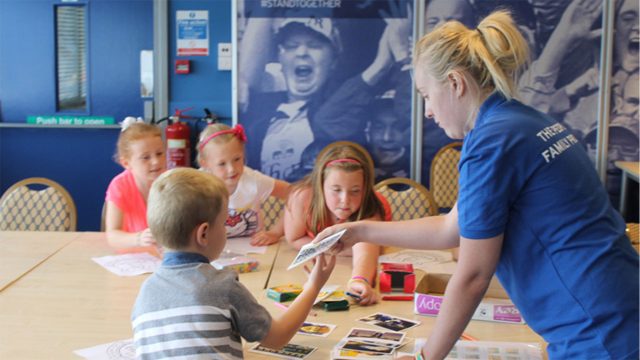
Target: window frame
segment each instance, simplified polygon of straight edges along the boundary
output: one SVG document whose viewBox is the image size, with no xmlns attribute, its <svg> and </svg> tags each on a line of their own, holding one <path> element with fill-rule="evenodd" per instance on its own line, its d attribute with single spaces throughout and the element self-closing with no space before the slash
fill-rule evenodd
<svg viewBox="0 0 640 360">
<path fill-rule="evenodd" d="M 54 68 L 55 90 L 55 113 L 62 114 L 88 115 L 91 113 L 90 88 L 90 68 L 89 45 L 89 4 L 85 2 L 75 2 L 73 3 L 67 3 L 55 4 L 53 10 L 54 22 L 54 37 L 53 41 L 54 47 Z M 63 107 L 60 97 L 60 76 L 59 67 L 60 61 L 58 43 L 59 45 L 58 26 L 58 10 L 63 7 L 67 8 L 71 7 L 82 8 L 84 23 L 82 28 L 84 32 L 84 49 L 82 50 L 84 59 L 84 86 L 85 90 L 84 99 L 84 106 L 76 108 L 67 108 Z"/>
</svg>

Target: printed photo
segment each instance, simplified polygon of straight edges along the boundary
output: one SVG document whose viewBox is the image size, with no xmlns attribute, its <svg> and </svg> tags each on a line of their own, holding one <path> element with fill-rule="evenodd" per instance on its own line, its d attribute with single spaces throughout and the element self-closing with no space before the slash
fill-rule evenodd
<svg viewBox="0 0 640 360">
<path fill-rule="evenodd" d="M 355 350 L 343 349 L 336 349 L 332 354 L 332 359 L 336 360 L 349 359 L 370 359 L 374 358 L 378 359 L 391 359 L 392 357 L 391 355 L 383 353 L 376 353 L 364 352 Z"/>
<path fill-rule="evenodd" d="M 309 260 L 328 250 L 337 243 L 346 230 L 347 229 L 343 229 L 343 230 L 331 235 L 317 243 L 310 243 L 303 246 L 302 247 L 294 260 L 288 268 L 288 270 L 292 269 Z"/>
<path fill-rule="evenodd" d="M 401 318 L 386 314 L 382 313 L 376 313 L 367 317 L 359 319 L 359 321 L 364 322 L 368 324 L 380 327 L 390 330 L 395 331 L 400 331 L 405 330 L 418 325 L 421 322 Z"/>
<path fill-rule="evenodd" d="M 313 336 L 327 337 L 333 330 L 337 325 L 329 324 L 318 323 L 308 322 L 304 322 L 300 328 L 297 333 L 299 334 Z"/>
<path fill-rule="evenodd" d="M 285 345 L 282 349 L 277 350 L 265 347 L 257 343 L 250 351 L 283 358 L 288 359 L 303 359 L 307 357 L 314 351 L 317 349 L 317 348 L 293 344 L 289 344 Z"/>
<path fill-rule="evenodd" d="M 373 354 L 392 354 L 395 350 L 395 348 L 391 346 L 385 346 L 384 344 L 373 342 L 362 341 L 348 340 L 343 344 L 341 348 L 347 350 L 351 350 Z"/>
<path fill-rule="evenodd" d="M 346 338 L 356 340 L 380 341 L 389 344 L 396 346 L 400 345 L 404 339 L 406 334 L 398 332 L 390 331 L 379 331 L 368 329 L 356 328 L 352 328 L 346 337 Z"/>
<path fill-rule="evenodd" d="M 356 0 L 327 2 L 311 10 L 296 6 L 294 2 L 285 2 L 292 5 L 286 8 L 271 7 L 269 1 L 251 0 L 239 0 L 236 22 L 237 26 L 238 81 L 236 103 L 239 122 L 248 129 L 247 160 L 249 166 L 269 176 L 290 181 L 300 180 L 312 166 L 315 153 L 329 143 L 340 140 L 352 141 L 368 147 L 377 165 L 376 170 L 389 176 L 393 174 L 409 174 L 410 136 L 403 136 L 410 132 L 411 120 L 411 100 L 410 53 L 413 28 L 413 0 Z M 371 120 L 380 106 L 384 107 L 383 124 Z M 394 134 L 387 137 L 386 130 L 391 130 Z"/>
</svg>

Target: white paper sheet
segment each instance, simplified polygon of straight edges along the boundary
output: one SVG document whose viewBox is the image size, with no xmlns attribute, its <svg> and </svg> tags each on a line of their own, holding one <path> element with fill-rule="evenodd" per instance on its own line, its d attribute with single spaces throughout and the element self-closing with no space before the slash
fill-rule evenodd
<svg viewBox="0 0 640 360">
<path fill-rule="evenodd" d="M 111 272 L 120 276 L 135 276 L 147 273 L 152 273 L 162 264 L 160 259 L 147 253 L 134 253 L 132 254 L 127 254 L 111 256 L 97 257 L 91 259 Z"/>
<path fill-rule="evenodd" d="M 225 251 L 246 255 L 250 253 L 264 254 L 267 250 L 267 246 L 252 246 L 250 243 L 252 239 L 249 237 L 235 237 L 233 238 L 228 238 L 224 250 Z"/>
<path fill-rule="evenodd" d="M 454 273 L 456 263 L 452 259 L 451 253 L 447 251 L 423 250 L 403 250 L 379 256 L 379 262 L 406 263 L 411 263 L 416 271 L 418 269 L 427 272 L 450 273 Z"/>
<path fill-rule="evenodd" d="M 346 228 L 323 239 L 316 243 L 308 243 L 301 247 L 296 257 L 286 270 L 290 270 L 321 254 L 326 251 L 332 248 L 339 240 L 346 231 Z"/>
<path fill-rule="evenodd" d="M 135 359 L 135 348 L 132 339 L 127 339 L 83 349 L 75 350 L 74 353 L 86 359 L 99 360 L 131 360 Z"/>
</svg>

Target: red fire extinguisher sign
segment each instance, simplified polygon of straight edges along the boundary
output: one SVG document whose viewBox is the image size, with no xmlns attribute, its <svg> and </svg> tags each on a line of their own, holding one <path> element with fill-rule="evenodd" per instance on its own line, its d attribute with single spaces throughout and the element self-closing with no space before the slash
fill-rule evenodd
<svg viewBox="0 0 640 360">
<path fill-rule="evenodd" d="M 165 133 L 167 144 L 167 169 L 178 167 L 189 167 L 191 158 L 190 149 L 190 127 L 185 123 L 180 121 L 178 117 L 173 117 L 170 124 L 165 128 Z"/>
</svg>

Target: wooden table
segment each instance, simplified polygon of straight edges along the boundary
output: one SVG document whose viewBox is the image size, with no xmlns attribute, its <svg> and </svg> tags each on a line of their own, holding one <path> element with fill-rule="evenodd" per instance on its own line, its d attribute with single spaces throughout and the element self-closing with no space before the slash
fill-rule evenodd
<svg viewBox="0 0 640 360">
<path fill-rule="evenodd" d="M 38 233 L 38 236 L 25 236 L 29 232 L 11 231 L 0 232 L 0 247 L 2 251 L 0 263 L 0 292 L 55 254 L 75 239 L 78 235 L 77 233 L 63 232 L 44 232 Z"/>
<path fill-rule="evenodd" d="M 345 337 L 351 328 L 355 327 L 375 329 L 376 328 L 356 320 L 377 312 L 381 312 L 421 322 L 419 326 L 406 330 L 407 336 L 413 338 L 421 337 L 426 338 L 434 327 L 436 318 L 413 314 L 413 302 L 407 301 L 382 301 L 372 306 L 364 306 L 352 305 L 348 311 L 339 311 L 329 312 L 316 308 L 312 309 L 318 316 L 309 316 L 307 321 L 338 325 L 328 337 L 318 337 L 303 335 L 297 335 L 292 339 L 291 343 L 319 348 L 308 359 L 328 359 L 333 348 L 339 340 Z M 526 325 L 514 324 L 505 324 L 492 322 L 472 320 L 465 331 L 479 340 L 519 342 L 532 342 L 539 343 L 542 348 L 546 347 L 544 340 Z M 283 243 L 276 259 L 272 274 L 269 280 L 269 287 L 290 283 L 304 284 L 306 280 L 306 275 L 300 267 L 287 271 L 286 269 L 298 252 Z M 329 285 L 340 285 L 343 290 L 351 275 L 351 257 L 339 257 L 336 267 L 327 283 Z M 266 297 L 265 292 L 256 296 L 261 304 L 267 308 L 275 317 L 284 311 L 274 305 L 274 301 Z M 244 343 L 245 358 L 256 359 L 274 359 L 268 356 L 248 351 L 256 343 Z M 436 272 L 455 269 L 455 262 L 440 264 L 435 264 L 434 268 Z M 405 352 L 413 352 L 413 342 L 399 350 Z"/>
<path fill-rule="evenodd" d="M 615 161 L 615 166 L 622 170 L 622 177 L 619 209 L 623 217 L 626 218 L 627 210 L 627 196 L 629 184 L 630 181 L 634 181 L 637 183 L 639 182 L 640 162 L 635 162 Z"/>
<path fill-rule="evenodd" d="M 72 351 L 132 338 L 130 313 L 141 284 L 149 276 L 122 277 L 112 274 L 94 262 L 90 258 L 114 254 L 113 249 L 108 246 L 104 233 L 78 233 L 0 232 L 0 243 L 7 251 L 0 253 L 0 261 L 3 279 L 8 277 L 6 269 L 26 269 L 4 288 L 0 295 L 0 359 L 27 359 L 74 358 Z M 360 325 L 356 320 L 376 312 L 383 312 L 421 321 L 422 325 L 407 331 L 409 337 L 427 337 L 435 323 L 435 318 L 413 315 L 412 302 L 383 302 L 371 307 L 352 306 L 350 310 L 342 312 L 329 312 L 313 309 L 319 315 L 308 320 L 338 325 L 328 338 L 296 335 L 291 342 L 319 348 L 309 359 L 326 359 L 334 346 L 353 327 L 371 327 L 365 324 Z M 264 287 L 292 282 L 302 284 L 307 279 L 302 268 L 285 271 L 297 252 L 283 242 L 278 245 L 270 246 L 266 254 L 250 254 L 260 261 L 259 272 L 241 274 L 240 280 L 275 317 L 283 313 L 265 295 Z M 526 326 L 478 321 L 472 321 L 465 331 L 480 340 L 488 340 L 543 343 L 542 339 Z M 351 258 L 341 257 L 328 283 L 344 286 L 351 275 Z M 249 359 L 269 358 L 247 350 L 254 344 L 245 344 L 245 357 Z M 453 264 L 443 264 L 442 269 L 455 268 Z M 16 253 L 21 261 L 11 260 Z M 4 265 L 11 261 L 15 266 Z"/>
<path fill-rule="evenodd" d="M 130 314 L 140 286 L 147 276 L 123 277 L 112 274 L 94 262 L 90 258 L 114 254 L 113 249 L 108 246 L 104 233 L 69 233 L 59 239 L 69 240 L 65 247 L 62 240 L 53 240 L 61 249 L 18 280 L 0 292 L 0 359 L 50 359 L 75 358 L 72 351 L 120 340 L 132 338 Z M 252 291 L 260 293 L 266 283 L 271 265 L 277 253 L 278 246 L 271 246 L 265 255 L 250 254 L 261 262 L 259 272 L 241 275 L 241 281 Z M 56 238 L 49 233 L 28 232 L 14 233 L 0 232 L 3 248 L 8 249 L 22 242 L 44 242 Z M 0 264 L 4 264 L 10 256 L 4 251 L 0 256 Z"/>
</svg>

